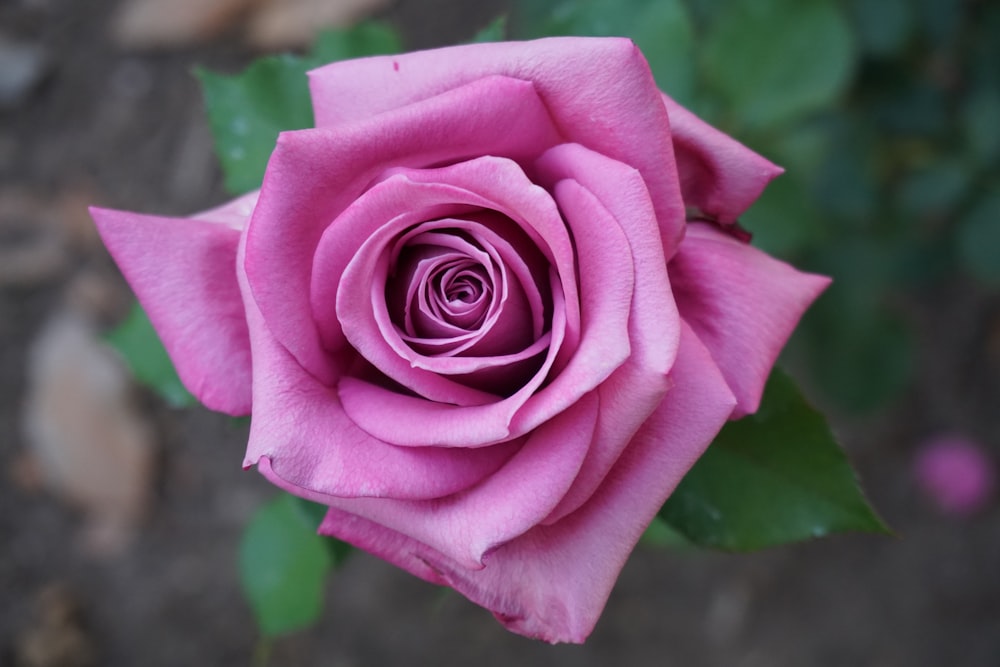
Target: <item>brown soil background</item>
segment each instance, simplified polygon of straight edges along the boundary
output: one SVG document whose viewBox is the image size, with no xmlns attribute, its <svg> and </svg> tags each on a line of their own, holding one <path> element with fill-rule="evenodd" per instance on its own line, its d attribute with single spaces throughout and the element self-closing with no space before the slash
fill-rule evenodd
<svg viewBox="0 0 1000 667">
<path fill-rule="evenodd" d="M 32 344 L 47 321 L 79 295 L 82 275 L 105 286 L 99 310 L 107 325 L 122 314 L 128 294 L 106 255 L 80 228 L 84 203 L 180 215 L 218 204 L 224 197 L 192 68 L 236 71 L 254 56 L 234 31 L 206 45 L 154 52 L 130 51 L 115 45 L 108 32 L 115 0 L 0 1 L 0 34 L 44 47 L 47 75 L 21 103 L 0 110 L 0 205 L 22 196 L 32 202 L 16 230 L 0 226 L 0 248 L 21 244 L 33 223 L 54 215 L 77 231 L 61 260 L 44 278 L 0 286 L 0 647 L 1 665 L 250 665 L 254 660 L 256 629 L 237 582 L 236 550 L 243 523 L 273 491 L 257 474 L 240 470 L 245 428 L 201 409 L 172 410 L 148 396 L 142 400 L 160 444 L 151 509 L 124 551 L 96 555 L 81 538 L 82 515 L 33 483 L 22 421 Z M 835 424 L 875 503 L 899 537 L 845 536 L 743 556 L 639 549 L 626 568 L 599 624 L 586 646 L 549 646 L 508 634 L 485 612 L 454 594 L 425 584 L 367 555 L 357 553 L 327 585 L 325 616 L 317 627 L 275 642 L 269 665 L 387 665 L 575 665 L 777 666 L 992 667 L 1000 666 L 1000 505 L 966 519 L 944 517 L 920 495 L 909 472 L 914 448 L 924 437 L 940 430 L 960 430 L 994 446 L 1000 445 L 1000 300 L 957 278 L 906 307 L 919 327 L 920 363 L 916 381 L 890 410 L 871 418 L 836 417 Z M 478 3 L 397 1 L 384 14 L 403 30 L 412 49 L 461 41 L 490 19 L 500 2 Z M 41 635 L 49 647 L 74 646 L 48 662 L 26 657 L 26 643 Z"/>
</svg>

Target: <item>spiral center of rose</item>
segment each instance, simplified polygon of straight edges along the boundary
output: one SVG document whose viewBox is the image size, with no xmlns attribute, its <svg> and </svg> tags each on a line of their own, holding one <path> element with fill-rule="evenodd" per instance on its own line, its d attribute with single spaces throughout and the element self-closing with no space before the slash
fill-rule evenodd
<svg viewBox="0 0 1000 667">
<path fill-rule="evenodd" d="M 506 363 L 519 369 L 518 377 L 537 364 L 550 324 L 552 302 L 546 261 L 531 241 L 508 219 L 493 212 L 478 211 L 461 218 L 432 220 L 413 226 L 397 239 L 390 253 L 390 268 L 386 283 L 386 303 L 390 319 L 403 341 L 419 354 L 428 357 L 471 357 L 490 360 L 494 367 Z"/>
<path fill-rule="evenodd" d="M 485 317 L 493 290 L 489 273 L 486 269 L 470 260 L 459 259 L 444 263 L 434 275 L 428 287 L 432 293 L 425 298 L 442 317 L 464 328 L 480 326 Z"/>
<path fill-rule="evenodd" d="M 475 303 L 481 299 L 485 290 L 481 276 L 473 269 L 470 275 L 465 274 L 454 277 L 453 282 L 443 289 L 443 294 L 450 307 L 458 307 Z"/>
</svg>

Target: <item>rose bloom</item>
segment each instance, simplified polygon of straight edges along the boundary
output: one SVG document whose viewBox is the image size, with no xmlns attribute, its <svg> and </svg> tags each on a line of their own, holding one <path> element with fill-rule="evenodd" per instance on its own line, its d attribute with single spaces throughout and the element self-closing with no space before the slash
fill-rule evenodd
<svg viewBox="0 0 1000 667">
<path fill-rule="evenodd" d="M 801 273 L 748 245 L 734 223 L 780 169 L 692 115 L 658 90 L 641 52 L 626 39 L 560 38 L 524 43 L 480 44 L 334 63 L 309 74 L 317 128 L 280 134 L 260 189 L 217 209 L 179 219 L 100 209 L 92 210 L 104 241 L 147 311 L 188 389 L 213 410 L 253 416 L 246 459 L 278 487 L 330 507 L 319 531 L 369 551 L 430 582 L 451 586 L 491 612 L 512 631 L 554 642 L 582 642 L 592 630 L 627 557 L 658 509 L 726 422 L 754 411 L 778 353 L 805 309 L 828 284 L 826 278 Z"/>
</svg>

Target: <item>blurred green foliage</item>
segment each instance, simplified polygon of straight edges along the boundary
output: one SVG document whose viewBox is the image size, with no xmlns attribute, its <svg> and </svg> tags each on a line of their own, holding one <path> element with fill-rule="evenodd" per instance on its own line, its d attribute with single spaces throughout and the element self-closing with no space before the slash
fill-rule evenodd
<svg viewBox="0 0 1000 667">
<path fill-rule="evenodd" d="M 513 38 L 553 34 L 627 35 L 643 49 L 661 88 L 707 120 L 786 168 L 787 173 L 772 184 L 743 220 L 758 246 L 806 269 L 834 276 L 834 284 L 806 316 L 789 352 L 808 366 L 818 387 L 847 410 L 868 411 L 881 407 L 906 387 L 914 370 L 913 326 L 900 305 L 947 280 L 970 280 L 985 289 L 1000 289 L 1000 3 L 969 0 L 623 0 L 519 0 L 513 22 Z"/>
<path fill-rule="evenodd" d="M 258 509 L 244 531 L 239 550 L 240 577 L 243 590 L 249 601 L 262 634 L 269 637 L 290 633 L 312 625 L 321 615 L 325 580 L 330 570 L 342 563 L 350 552 L 350 547 L 340 541 L 318 535 L 317 530 L 326 508 L 293 496 L 283 493 Z"/>
</svg>

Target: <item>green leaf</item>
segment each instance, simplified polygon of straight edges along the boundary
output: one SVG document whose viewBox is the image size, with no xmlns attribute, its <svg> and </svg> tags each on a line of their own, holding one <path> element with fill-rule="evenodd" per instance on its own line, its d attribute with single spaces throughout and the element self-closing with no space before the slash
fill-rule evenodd
<svg viewBox="0 0 1000 667">
<path fill-rule="evenodd" d="M 293 496 L 282 494 L 259 509 L 245 530 L 240 546 L 239 559 L 242 588 L 250 603 L 262 633 L 271 637 L 303 629 L 316 621 L 321 615 L 325 577 L 336 562 L 325 538 L 316 534 L 314 518 Z"/>
<path fill-rule="evenodd" d="M 530 37 L 568 35 L 597 36 L 622 36 L 631 38 L 639 47 L 648 61 L 659 86 L 680 103 L 689 104 L 693 95 L 695 71 L 693 65 L 694 29 L 685 5 L 679 0 L 522 0 L 519 4 L 519 25 L 523 36 Z"/>
<path fill-rule="evenodd" d="M 121 354 L 136 380 L 156 392 L 172 407 L 186 407 L 199 404 L 197 399 L 188 392 L 182 383 L 159 337 L 141 306 L 136 302 L 123 322 L 107 336 L 107 342 Z"/>
<path fill-rule="evenodd" d="M 850 28 L 839 7 L 831 0 L 735 0 L 723 6 L 708 32 L 703 47 L 705 73 L 709 82 L 726 100 L 746 125 L 756 127 L 773 126 L 832 103 L 851 80 L 855 62 L 854 40 Z"/>
<path fill-rule="evenodd" d="M 312 127 L 313 118 L 305 74 L 309 66 L 303 59 L 285 55 L 257 60 L 241 74 L 234 76 L 219 75 L 202 69 L 196 71 L 202 87 L 216 150 L 223 168 L 226 189 L 236 195 L 260 187 L 265 169 L 280 131 Z"/>
<path fill-rule="evenodd" d="M 959 256 L 963 267 L 982 281 L 992 285 L 1000 286 L 1000 192 L 993 192 L 976 203 L 972 209 L 959 221 L 958 234 L 958 246 Z"/>
<path fill-rule="evenodd" d="M 314 124 L 306 74 L 308 70 L 336 60 L 399 51 L 399 40 L 390 28 L 377 24 L 361 24 L 353 28 L 323 33 L 318 38 L 312 54 L 308 57 L 285 55 L 264 58 L 256 61 L 240 74 L 231 76 L 218 74 L 200 69 L 196 73 L 201 83 L 216 151 L 222 164 L 226 189 L 237 195 L 260 187 L 265 169 L 279 132 L 310 127 Z"/>
<path fill-rule="evenodd" d="M 661 509 L 660 517 L 697 545 L 735 551 L 751 550 L 846 531 L 889 532 L 861 495 L 852 469 L 821 414 L 806 402 L 791 379 L 777 369 L 768 381 L 761 407 L 756 414 L 728 423 Z"/>
<path fill-rule="evenodd" d="M 499 42 L 506 39 L 507 29 L 507 16 L 499 16 L 492 21 L 475 35 L 471 41 L 473 43 Z"/>
</svg>

